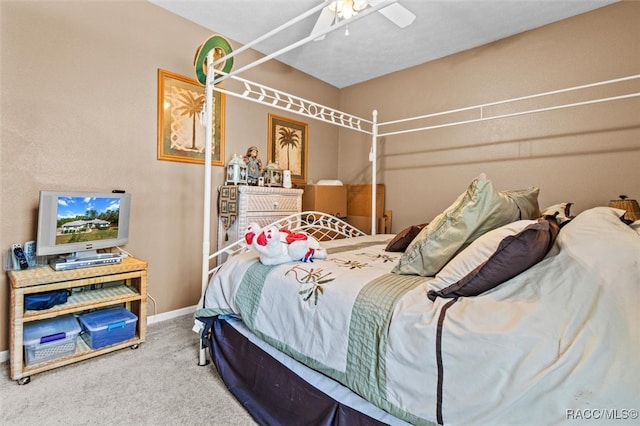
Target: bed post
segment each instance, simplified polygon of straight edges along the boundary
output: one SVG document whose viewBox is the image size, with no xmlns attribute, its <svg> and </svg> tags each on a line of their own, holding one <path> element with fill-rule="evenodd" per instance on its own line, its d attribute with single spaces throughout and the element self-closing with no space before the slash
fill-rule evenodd
<svg viewBox="0 0 640 426">
<path fill-rule="evenodd" d="M 212 108 L 214 69 L 213 65 L 207 68 L 207 73 L 205 85 L 205 99 L 204 118 L 206 126 L 205 137 L 204 176 L 204 186 L 203 227 L 202 258 L 201 296 L 204 296 L 205 290 L 208 282 L 210 243 L 210 227 L 211 205 L 211 180 L 212 158 L 212 129 L 213 125 L 212 121 Z M 206 353 L 201 336 L 200 343 L 199 361 L 198 365 L 203 366 L 207 364 Z M 212 64 L 214 57 L 214 50 L 212 49 L 207 55 L 206 64 Z"/>
<path fill-rule="evenodd" d="M 378 111 L 373 109 L 372 117 L 373 115 L 372 124 L 372 138 L 370 154 L 370 159 L 372 170 L 372 180 L 371 178 L 372 186 L 372 194 L 371 198 L 372 202 L 371 219 L 371 235 L 376 235 L 377 231 L 377 216 L 376 218 L 377 192 L 377 138 L 378 130 L 377 119 Z"/>
</svg>

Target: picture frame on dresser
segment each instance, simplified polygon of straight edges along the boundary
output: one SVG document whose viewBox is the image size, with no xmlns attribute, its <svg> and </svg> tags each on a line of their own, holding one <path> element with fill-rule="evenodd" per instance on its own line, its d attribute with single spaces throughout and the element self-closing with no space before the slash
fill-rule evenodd
<svg viewBox="0 0 640 426">
<path fill-rule="evenodd" d="M 198 81 L 163 69 L 158 69 L 157 121 L 158 129 L 158 159 L 172 161 L 200 164 L 204 164 L 206 129 L 200 125 L 200 116 L 205 103 L 204 86 L 200 85 Z M 212 165 L 217 166 L 224 166 L 225 124 L 225 95 L 219 92 L 214 92 L 213 99 L 214 107 L 212 113 L 213 117 L 212 142 Z"/>
<path fill-rule="evenodd" d="M 280 170 L 291 170 L 291 183 L 305 185 L 307 181 L 308 149 L 308 124 L 303 122 L 275 115 L 270 113 L 268 116 L 268 138 L 267 159 L 269 163 L 273 162 L 278 163 Z"/>
</svg>

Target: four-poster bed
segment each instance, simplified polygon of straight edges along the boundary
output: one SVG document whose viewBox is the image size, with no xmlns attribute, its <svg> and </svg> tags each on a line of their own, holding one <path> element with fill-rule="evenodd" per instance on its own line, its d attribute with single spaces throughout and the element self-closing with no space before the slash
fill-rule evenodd
<svg viewBox="0 0 640 426">
<path fill-rule="evenodd" d="M 277 226 L 318 236 L 329 257 L 311 264 L 291 263 L 266 267 L 241 239 L 223 250 L 232 256 L 212 270 L 209 263 L 221 253 L 210 251 L 211 169 L 205 165 L 204 218 L 201 309 L 195 314 L 204 324 L 204 340 L 226 385 L 260 424 L 406 424 L 557 423 L 595 408 L 605 415 L 633 416 L 640 383 L 638 372 L 629 371 L 638 356 L 640 329 L 636 307 L 639 295 L 640 237 L 637 222 L 631 226 L 620 219 L 624 211 L 608 208 L 593 208 L 571 219 L 563 209 L 539 211 L 536 188 L 497 192 L 484 174 L 475 179 L 453 204 L 429 223 L 397 253 L 385 250 L 400 235 L 375 235 L 375 216 L 368 236 L 338 219 L 316 212 L 305 212 L 278 221 Z M 639 75 L 379 124 L 376 110 L 370 121 L 236 76 L 240 73 L 319 36 L 314 35 L 235 71 L 228 71 L 229 60 L 263 38 L 214 60 L 213 51 L 199 50 L 195 63 L 206 89 L 205 117 L 209 117 L 213 90 L 371 136 L 372 188 L 376 186 L 377 141 L 381 137 L 637 97 L 638 92 L 491 116 L 485 114 L 486 107 L 638 79 Z M 380 128 L 476 109 L 478 118 L 432 126 L 382 132 Z M 227 78 L 238 82 L 245 88 L 240 94 L 215 85 Z M 327 5 L 328 1 L 264 36 L 270 36 Z M 430 269 L 424 266 L 428 256 L 438 265 Z M 392 2 L 388 0 L 370 9 L 370 13 Z M 207 141 L 205 159 L 211 156 L 211 142 Z M 372 191 L 372 206 L 376 206 L 376 193 Z M 205 364 L 204 348 L 199 363 Z"/>
</svg>

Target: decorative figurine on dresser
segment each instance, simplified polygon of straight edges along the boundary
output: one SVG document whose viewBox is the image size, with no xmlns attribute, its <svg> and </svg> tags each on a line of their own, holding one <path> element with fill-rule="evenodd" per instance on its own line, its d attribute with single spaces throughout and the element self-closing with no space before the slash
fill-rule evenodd
<svg viewBox="0 0 640 426">
<path fill-rule="evenodd" d="M 261 178 L 263 173 L 263 169 L 262 162 L 258 157 L 258 150 L 256 146 L 252 146 L 248 148 L 246 155 L 242 158 L 247 166 L 248 178 L 248 185 L 258 185 L 259 178 Z"/>
<path fill-rule="evenodd" d="M 233 185 L 248 184 L 248 178 L 247 165 L 240 156 L 234 154 L 233 158 L 228 162 L 227 167 L 227 176 L 225 182 L 226 185 L 233 184 Z"/>
<path fill-rule="evenodd" d="M 283 170 L 279 166 L 278 162 L 270 162 L 267 166 L 264 171 L 264 185 L 272 187 L 283 187 Z"/>
</svg>

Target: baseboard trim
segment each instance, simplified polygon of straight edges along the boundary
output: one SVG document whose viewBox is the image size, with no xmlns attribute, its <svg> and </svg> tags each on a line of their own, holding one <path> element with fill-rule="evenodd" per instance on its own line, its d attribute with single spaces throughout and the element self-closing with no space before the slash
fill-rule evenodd
<svg viewBox="0 0 640 426">
<path fill-rule="evenodd" d="M 172 311 L 167 312 L 155 315 L 147 316 L 147 325 L 148 325 L 180 317 L 185 315 L 192 314 L 198 309 L 197 305 L 191 306 Z"/>
<path fill-rule="evenodd" d="M 197 305 L 191 306 L 172 311 L 167 312 L 150 316 L 147 316 L 147 325 L 156 323 L 172 319 L 182 316 L 194 313 L 197 309 Z M 9 351 L 5 350 L 0 352 L 0 363 L 5 362 L 9 360 Z"/>
</svg>

